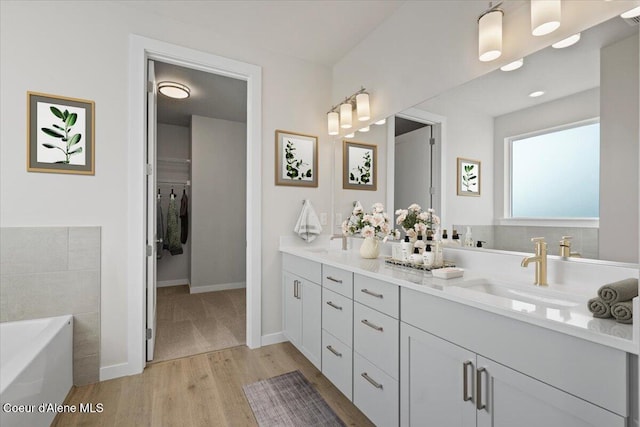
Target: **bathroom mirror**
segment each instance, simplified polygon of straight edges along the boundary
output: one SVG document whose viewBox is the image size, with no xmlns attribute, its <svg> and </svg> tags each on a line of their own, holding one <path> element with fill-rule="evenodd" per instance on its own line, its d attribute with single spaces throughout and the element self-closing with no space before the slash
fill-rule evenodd
<svg viewBox="0 0 640 427">
<path fill-rule="evenodd" d="M 462 236 L 468 226 L 472 227 L 473 239 L 486 241 L 485 248 L 523 252 L 532 252 L 531 237 L 545 236 L 551 254 L 559 254 L 559 241 L 567 234 L 573 237 L 572 251 L 577 252 L 584 258 L 637 263 L 638 207 L 616 203 L 625 194 L 638 194 L 638 107 L 636 94 L 635 107 L 617 103 L 624 88 L 618 78 L 621 70 L 628 70 L 636 84 L 626 89 L 638 94 L 638 24 L 616 17 L 581 33 L 580 41 L 572 46 L 564 48 L 548 47 L 524 58 L 522 67 L 513 71 L 497 70 L 426 101 L 409 110 L 399 113 L 399 117 L 424 114 L 437 128 L 442 120 L 443 139 L 440 158 L 442 183 L 435 182 L 434 192 L 440 206 L 434 205 L 449 233 L 455 226 Z M 504 142 L 507 138 L 533 135 L 570 124 L 586 122 L 595 119 L 600 122 L 600 164 L 633 164 L 626 168 L 608 169 L 611 173 L 593 171 L 599 178 L 599 218 L 586 219 L 562 218 L 551 219 L 511 218 L 511 143 Z M 456 158 L 469 158 L 482 161 L 482 194 L 478 197 L 463 197 L 456 195 Z M 390 159 L 388 166 L 390 172 L 386 201 L 394 201 L 394 182 L 407 182 L 406 174 L 411 172 L 411 168 L 398 168 Z M 577 162 L 577 155 L 560 155 L 558 150 L 559 169 L 565 170 Z M 429 188 L 416 189 L 417 199 L 429 193 Z M 390 132 L 388 155 L 392 158 L 394 138 Z M 628 140 L 629 149 L 617 145 L 621 138 Z M 624 136 L 617 133 L 624 128 L 629 128 L 632 134 Z M 537 90 L 545 92 L 541 97 L 527 96 Z M 533 175 L 530 180 L 540 179 L 543 170 Z M 617 236 L 627 236 L 622 243 Z M 552 151 L 550 162 L 557 152 Z"/>
</svg>

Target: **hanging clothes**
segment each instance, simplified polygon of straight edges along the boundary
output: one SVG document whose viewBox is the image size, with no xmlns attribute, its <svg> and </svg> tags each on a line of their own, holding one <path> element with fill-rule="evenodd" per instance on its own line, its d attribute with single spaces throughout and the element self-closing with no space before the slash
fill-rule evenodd
<svg viewBox="0 0 640 427">
<path fill-rule="evenodd" d="M 164 241 L 164 222 L 162 209 L 161 202 L 161 198 L 160 193 L 158 193 L 157 200 L 157 241 L 156 245 L 157 249 L 157 255 L 156 253 L 157 259 L 161 259 L 163 255 Z"/>
<path fill-rule="evenodd" d="M 172 193 L 170 197 L 167 219 L 167 240 L 168 248 L 172 256 L 173 255 L 178 255 L 184 253 L 180 241 L 180 237 L 178 225 L 178 214 L 176 198 L 175 194 Z"/>
<path fill-rule="evenodd" d="M 189 200 L 185 190 L 183 190 L 183 194 L 181 200 L 180 214 L 181 228 L 181 235 L 180 240 L 182 244 L 185 244 L 188 238 L 188 231 L 189 223 L 188 214 L 189 216 L 188 209 L 188 202 Z"/>
</svg>

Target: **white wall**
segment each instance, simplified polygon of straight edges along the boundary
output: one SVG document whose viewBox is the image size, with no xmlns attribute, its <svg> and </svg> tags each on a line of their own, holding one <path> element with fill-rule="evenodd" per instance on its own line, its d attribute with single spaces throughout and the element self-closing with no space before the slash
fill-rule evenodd
<svg viewBox="0 0 640 427">
<path fill-rule="evenodd" d="M 185 180 L 190 179 L 190 163 L 176 163 L 162 162 L 161 159 L 191 159 L 191 151 L 190 131 L 189 127 L 157 123 L 157 156 L 159 160 L 157 167 L 157 176 L 159 180 L 165 179 L 170 180 Z M 186 244 L 183 244 L 183 254 L 172 256 L 167 250 L 163 250 L 163 257 L 157 261 L 157 281 L 158 285 L 188 284 L 190 279 L 191 234 L 189 234 Z M 158 184 L 161 194 L 161 206 L 163 210 L 164 228 L 166 233 L 168 207 L 170 191 L 173 188 L 178 197 L 179 202 L 184 188 L 187 192 L 187 196 L 191 199 L 191 188 L 177 185 Z"/>
<path fill-rule="evenodd" d="M 388 117 L 486 73 L 617 15 L 640 3 L 636 1 L 619 1 L 611 2 L 587 0 L 564 1 L 562 5 L 562 27 L 547 36 L 531 37 L 529 2 L 506 2 L 503 6 L 506 10 L 503 22 L 503 54 L 498 60 L 487 63 L 480 62 L 477 58 L 477 17 L 488 7 L 488 2 L 461 0 L 437 0 L 433 1 L 410 1 L 405 3 L 389 18 L 383 22 L 365 39 L 340 60 L 333 68 L 333 84 L 332 99 L 334 103 L 363 86 L 371 91 L 372 120 Z"/>
<path fill-rule="evenodd" d="M 640 111 L 639 104 L 639 37 L 635 35 L 601 49 L 601 87 L 600 110 L 601 121 L 600 180 L 600 239 L 599 244 L 600 258 L 629 262 L 637 262 L 639 253 L 637 242 L 632 236 L 638 236 L 639 232 L 638 218 L 639 179 L 638 166 L 639 143 L 638 135 Z"/>
<path fill-rule="evenodd" d="M 425 209 L 429 207 L 430 167 L 429 156 L 430 150 L 429 139 L 431 135 L 431 130 L 429 126 L 395 137 L 394 204 L 394 209 L 406 209 L 411 203 L 416 203 Z"/>
<path fill-rule="evenodd" d="M 198 116 L 192 116 L 191 125 L 191 136 L 193 160 L 192 165 L 191 237 L 192 241 L 191 272 L 191 289 L 206 286 L 211 290 L 226 285 L 237 285 L 246 281 L 245 244 L 251 244 L 251 235 L 247 235 L 245 219 L 246 205 L 246 124 L 242 123 Z"/>
<path fill-rule="evenodd" d="M 598 117 L 600 108 L 600 91 L 598 87 L 563 98 L 500 116 L 495 118 L 494 130 L 495 134 L 494 141 L 494 166 L 495 194 L 494 211 L 496 219 L 504 218 L 505 188 L 505 138 L 523 134 Z"/>
<path fill-rule="evenodd" d="M 101 265 L 101 367 L 116 367 L 127 362 L 127 257 L 124 249 L 127 239 L 127 199 L 128 95 L 128 70 L 129 34 L 136 34 L 262 66 L 262 130 L 263 158 L 261 174 L 263 179 L 262 310 L 262 334 L 275 333 L 281 331 L 281 286 L 278 236 L 291 234 L 302 198 L 310 198 L 319 211 L 331 212 L 331 195 L 332 145 L 326 134 L 326 110 L 330 105 L 331 72 L 327 68 L 239 43 L 211 28 L 202 28 L 133 9 L 119 3 L 95 1 L 9 2 L 0 3 L 0 153 L 0 215 L 2 227 L 31 226 L 101 226 L 103 230 Z M 94 100 L 96 115 L 96 176 L 83 176 L 27 173 L 25 165 L 26 127 L 26 94 L 28 90 Z M 319 136 L 319 187 L 315 189 L 274 186 L 274 131 L 278 128 Z M 65 40 L 65 54 L 60 54 L 59 40 Z"/>
</svg>

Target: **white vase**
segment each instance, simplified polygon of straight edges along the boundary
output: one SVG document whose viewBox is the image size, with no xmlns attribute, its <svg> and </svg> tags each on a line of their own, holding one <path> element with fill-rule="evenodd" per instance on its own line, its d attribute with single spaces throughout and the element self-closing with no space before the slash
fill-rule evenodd
<svg viewBox="0 0 640 427">
<path fill-rule="evenodd" d="M 380 252 L 380 248 L 378 239 L 373 237 L 368 237 L 364 239 L 364 240 L 360 248 L 360 254 L 362 258 L 369 259 L 373 259 L 377 258 Z"/>
</svg>

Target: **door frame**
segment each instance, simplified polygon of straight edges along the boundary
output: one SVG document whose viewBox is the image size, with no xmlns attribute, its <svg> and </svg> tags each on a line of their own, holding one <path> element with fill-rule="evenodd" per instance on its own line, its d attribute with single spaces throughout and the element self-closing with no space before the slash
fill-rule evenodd
<svg viewBox="0 0 640 427">
<path fill-rule="evenodd" d="M 176 45 L 132 34 L 129 39 L 129 101 L 128 194 L 127 264 L 128 330 L 128 370 L 130 375 L 142 372 L 146 364 L 145 347 L 146 312 L 145 303 L 145 269 L 146 259 L 145 200 L 146 124 L 147 60 L 150 59 L 247 81 L 247 144 L 246 215 L 247 235 L 252 237 L 251 245 L 246 244 L 246 343 L 249 348 L 261 347 L 261 166 L 262 70 L 259 66 Z"/>
</svg>

